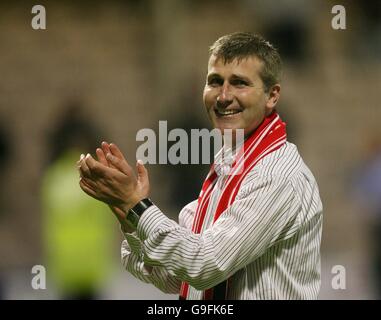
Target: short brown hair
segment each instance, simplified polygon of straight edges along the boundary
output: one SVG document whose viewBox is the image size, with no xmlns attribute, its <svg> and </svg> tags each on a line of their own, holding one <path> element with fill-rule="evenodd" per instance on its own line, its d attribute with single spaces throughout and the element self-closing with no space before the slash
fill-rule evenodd
<svg viewBox="0 0 381 320">
<path fill-rule="evenodd" d="M 239 61 L 250 56 L 255 56 L 263 62 L 263 67 L 260 73 L 260 76 L 264 84 L 266 93 L 274 85 L 281 82 L 280 81 L 282 69 L 282 64 L 280 56 L 276 48 L 262 37 L 253 33 L 245 32 L 238 32 L 226 35 L 225 35 L 216 40 L 209 50 L 210 56 L 214 55 L 218 58 L 222 58 L 224 63 L 229 63 L 236 59 Z"/>
</svg>

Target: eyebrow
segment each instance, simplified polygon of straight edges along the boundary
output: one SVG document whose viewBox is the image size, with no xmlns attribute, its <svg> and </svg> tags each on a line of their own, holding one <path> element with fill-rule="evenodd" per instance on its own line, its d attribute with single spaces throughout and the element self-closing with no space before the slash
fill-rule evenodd
<svg viewBox="0 0 381 320">
<path fill-rule="evenodd" d="M 229 78 L 234 80 L 236 79 L 240 79 L 245 81 L 250 84 L 254 82 L 253 81 L 247 77 L 242 75 L 236 74 L 234 74 Z M 213 78 L 221 78 L 223 77 L 219 74 L 214 72 L 215 73 L 212 73 L 207 76 L 207 80 L 209 80 Z"/>
<path fill-rule="evenodd" d="M 208 74 L 207 77 L 208 80 L 215 77 L 223 78 L 217 73 L 210 73 L 212 74 Z"/>
<path fill-rule="evenodd" d="M 231 77 L 231 79 L 240 79 L 246 81 L 248 83 L 252 83 L 252 80 L 245 76 L 237 74 L 233 74 Z"/>
</svg>

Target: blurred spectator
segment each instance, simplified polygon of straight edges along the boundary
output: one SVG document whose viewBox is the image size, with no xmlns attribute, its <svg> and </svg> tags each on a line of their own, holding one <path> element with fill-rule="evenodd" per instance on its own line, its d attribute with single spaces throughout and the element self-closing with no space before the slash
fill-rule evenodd
<svg viewBox="0 0 381 320">
<path fill-rule="evenodd" d="M 10 138 L 8 132 L 5 127 L 1 124 L 0 127 L 0 173 L 3 177 L 3 173 L 7 170 L 7 166 L 9 162 L 10 156 Z M 6 200 L 4 197 L 5 192 L 3 192 L 3 188 L 5 188 L 5 184 L 0 184 L 0 218 L 1 220 L 2 216 L 6 210 Z M 0 273 L 0 300 L 2 300 L 4 295 L 3 290 L 3 283 L 2 276 Z"/>
<path fill-rule="evenodd" d="M 2 125 L 4 124 L 0 124 L 0 174 L 6 171 L 10 158 L 11 147 L 9 134 L 7 128 Z M 5 210 L 5 199 L 3 198 L 4 192 L 0 192 L 0 216 L 4 214 Z M 4 185 L 0 185 L 0 191 L 6 186 Z"/>
<path fill-rule="evenodd" d="M 306 61 L 307 55 L 307 50 L 306 45 L 309 38 L 306 26 L 302 20 L 293 19 L 293 17 L 285 17 L 285 18 L 276 22 L 272 23 L 266 27 L 264 34 L 265 33 L 270 42 L 274 44 L 282 55 L 283 59 L 291 62 L 295 62 L 302 63 Z"/>
<path fill-rule="evenodd" d="M 295 144 L 299 144 L 298 137 L 300 137 L 299 128 L 299 120 L 294 110 L 292 101 L 286 100 L 287 99 L 282 99 L 279 104 L 279 108 L 276 109 L 279 114 L 284 122 L 286 123 L 287 131 L 287 140 Z"/>
<path fill-rule="evenodd" d="M 371 224 L 372 231 L 371 238 L 373 251 L 372 255 L 372 264 L 373 268 L 372 272 L 374 276 L 377 298 L 381 299 L 381 141 L 379 137 L 371 140 L 369 151 L 366 160 L 362 162 L 355 176 L 355 194 L 360 203 L 362 208 L 367 212 L 371 214 L 372 223 Z"/>
<path fill-rule="evenodd" d="M 361 45 L 356 45 L 354 49 L 352 43 L 348 43 L 348 46 L 357 54 L 355 58 L 359 58 L 363 60 L 370 59 L 377 59 L 381 62 L 381 1 L 357 1 L 353 2 L 353 10 L 357 10 L 356 11 L 359 16 L 359 21 L 357 26 L 356 24 L 355 32 L 359 33 L 358 34 L 358 38 L 361 44 Z"/>
<path fill-rule="evenodd" d="M 297 0 L 277 0 L 275 6 L 273 1 L 256 1 L 246 0 L 244 3 L 255 18 L 252 23 L 252 29 L 255 30 L 262 28 L 262 32 L 269 41 L 277 48 L 281 55 L 283 61 L 287 61 L 287 64 L 292 63 L 296 65 L 300 65 L 308 61 L 309 57 L 309 49 L 311 42 L 310 26 L 312 21 L 311 15 L 316 14 L 316 10 L 317 2 L 309 2 L 308 6 L 304 5 L 303 1 Z M 258 18 L 261 22 L 258 27 Z"/>
<path fill-rule="evenodd" d="M 200 181 L 204 180 L 209 170 L 211 164 L 214 160 L 214 142 L 212 138 L 209 156 L 210 164 L 202 164 L 192 165 L 191 162 L 192 147 L 191 143 L 187 143 L 186 147 L 188 152 L 188 164 L 179 164 L 177 165 L 169 164 L 165 167 L 167 176 L 169 177 L 171 190 L 171 194 L 176 195 L 171 199 L 180 212 L 185 203 L 189 203 L 198 198 L 202 185 Z M 172 108 L 175 110 L 180 106 L 185 110 L 189 110 L 189 112 L 177 114 L 169 121 L 168 133 L 173 129 L 179 128 L 186 131 L 187 137 L 191 137 L 191 129 L 201 130 L 210 126 L 206 115 L 200 116 L 200 112 L 191 112 L 191 110 L 199 110 L 201 102 L 200 97 L 202 88 L 199 87 L 199 79 L 190 74 L 186 81 L 186 87 L 182 90 Z M 199 144 L 199 156 L 198 163 L 202 163 L 202 144 L 200 139 Z M 176 142 L 172 142 L 168 141 L 168 151 Z M 168 117 L 166 114 L 162 117 Z"/>
<path fill-rule="evenodd" d="M 204 180 L 207 174 L 210 166 L 210 164 L 194 165 L 191 164 L 191 151 L 192 146 L 191 143 L 187 143 L 188 155 L 188 164 L 169 165 L 165 167 L 167 169 L 167 174 L 171 182 L 171 194 L 175 195 L 172 199 L 174 204 L 178 207 L 179 211 L 183 207 L 184 203 L 189 203 L 198 198 L 201 185 L 200 181 Z M 188 137 L 191 137 L 191 130 L 194 129 L 200 130 L 204 128 L 204 123 L 197 118 L 193 113 L 185 114 L 185 117 L 179 117 L 173 121 L 174 127 L 172 128 L 168 128 L 168 131 L 176 128 L 180 128 L 186 131 Z M 202 144 L 200 139 L 199 144 L 199 164 L 202 160 Z M 211 164 L 214 158 L 213 147 L 211 147 L 209 157 Z M 168 142 L 168 150 L 174 144 L 177 142 Z M 213 139 L 211 142 L 211 146 L 213 146 Z M 195 108 L 194 103 L 192 108 Z"/>
<path fill-rule="evenodd" d="M 43 235 L 48 278 L 50 276 L 61 298 L 68 299 L 94 299 L 100 297 L 100 291 L 106 280 L 111 270 L 113 260 L 111 256 L 112 233 L 112 218 L 105 205 L 86 196 L 80 189 L 78 183 L 78 176 L 75 166 L 81 152 L 93 150 L 98 143 L 96 129 L 87 122 L 80 114 L 79 106 L 73 104 L 68 107 L 64 116 L 55 128 L 50 141 L 51 156 L 49 165 L 44 174 L 42 187 Z"/>
</svg>

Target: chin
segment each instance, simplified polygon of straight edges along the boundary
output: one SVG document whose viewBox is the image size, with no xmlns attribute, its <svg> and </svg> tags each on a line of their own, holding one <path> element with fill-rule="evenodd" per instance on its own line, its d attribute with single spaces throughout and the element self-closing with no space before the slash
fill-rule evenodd
<svg viewBox="0 0 381 320">
<path fill-rule="evenodd" d="M 231 123 L 233 124 L 225 123 L 216 123 L 215 125 L 215 129 L 216 128 L 222 131 L 227 130 L 233 130 L 231 131 L 235 132 L 235 130 L 243 128 L 242 127 L 238 125 Z"/>
<path fill-rule="evenodd" d="M 229 137 L 233 137 L 237 136 L 236 130 L 237 131 L 238 130 L 243 130 L 243 129 L 236 126 L 218 125 L 214 127 L 219 130 L 223 136 L 227 135 Z M 243 135 L 246 136 L 246 128 Z M 224 131 L 227 130 L 229 131 Z"/>
</svg>

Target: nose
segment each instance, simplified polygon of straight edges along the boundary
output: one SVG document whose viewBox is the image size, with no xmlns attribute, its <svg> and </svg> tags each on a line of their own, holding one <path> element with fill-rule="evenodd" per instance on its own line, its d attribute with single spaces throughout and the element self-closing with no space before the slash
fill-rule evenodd
<svg viewBox="0 0 381 320">
<path fill-rule="evenodd" d="M 233 101 L 233 97 L 230 86 L 228 83 L 224 83 L 217 97 L 217 107 L 220 108 L 225 108 L 230 105 Z"/>
</svg>

